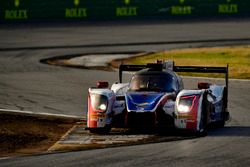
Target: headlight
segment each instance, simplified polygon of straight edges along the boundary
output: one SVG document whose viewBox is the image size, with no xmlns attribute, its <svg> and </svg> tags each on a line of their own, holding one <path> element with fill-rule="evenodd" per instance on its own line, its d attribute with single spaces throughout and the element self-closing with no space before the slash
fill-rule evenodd
<svg viewBox="0 0 250 167">
<path fill-rule="evenodd" d="M 177 108 L 179 112 L 184 113 L 188 113 L 190 111 L 190 107 L 185 105 L 178 105 L 178 107 Z"/>
<path fill-rule="evenodd" d="M 178 112 L 182 113 L 186 113 L 190 112 L 193 108 L 195 103 L 196 97 L 197 96 L 194 95 L 190 96 L 184 96 L 180 97 L 177 107 Z"/>
<path fill-rule="evenodd" d="M 98 94 L 92 94 L 90 95 L 91 101 L 91 105 L 94 110 L 94 111 L 99 112 L 105 112 L 107 110 L 108 102 L 108 98 L 106 96 Z"/>
<path fill-rule="evenodd" d="M 100 110 L 106 111 L 107 107 L 106 104 L 102 104 L 99 106 Z"/>
</svg>

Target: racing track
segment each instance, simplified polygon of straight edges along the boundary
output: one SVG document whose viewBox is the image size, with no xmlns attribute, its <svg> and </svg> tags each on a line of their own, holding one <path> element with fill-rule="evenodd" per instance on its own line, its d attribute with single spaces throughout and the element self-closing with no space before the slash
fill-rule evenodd
<svg viewBox="0 0 250 167">
<path fill-rule="evenodd" d="M 234 43 L 250 43 L 250 20 L 231 20 L 220 22 L 211 22 L 173 23 L 157 22 L 151 23 L 147 22 L 135 23 L 102 23 L 61 25 L 11 25 L 5 26 L 1 25 L 0 30 L 0 108 L 13 109 L 66 114 L 83 116 L 85 107 L 87 87 L 94 85 L 97 80 L 107 80 L 112 82 L 117 80 L 117 74 L 113 72 L 74 69 L 50 66 L 38 63 L 40 59 L 60 55 L 99 52 L 153 51 L 174 48 L 207 46 L 222 45 Z M 135 146 L 75 152 L 52 154 L 6 159 L 0 160 L 0 166 L 224 166 L 250 166 L 250 113 L 248 108 L 250 99 L 250 82 L 230 80 L 229 99 L 229 107 L 232 117 L 231 122 L 223 129 L 212 130 L 207 137 L 166 143 L 159 143 Z M 196 83 L 198 79 L 185 79 L 186 86 L 190 87 Z M 182 42 L 180 41 L 197 41 L 192 43 Z M 136 45 L 136 43 L 144 43 L 149 45 Z M 108 45 L 113 43 L 120 44 L 116 46 Z M 125 44 L 133 43 L 133 45 L 126 46 Z M 96 48 L 91 46 L 103 45 Z M 68 46 L 65 50 L 62 46 Z M 214 42 L 205 42 L 210 40 Z"/>
</svg>

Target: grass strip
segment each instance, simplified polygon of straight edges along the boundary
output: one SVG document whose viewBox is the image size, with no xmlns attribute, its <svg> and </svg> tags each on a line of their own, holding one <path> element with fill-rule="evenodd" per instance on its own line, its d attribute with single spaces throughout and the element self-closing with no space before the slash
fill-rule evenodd
<svg viewBox="0 0 250 167">
<path fill-rule="evenodd" d="M 250 79 L 250 45 L 246 46 L 236 46 L 224 47 L 202 48 L 196 48 L 180 49 L 164 51 L 152 53 L 144 56 L 139 56 L 127 59 L 121 60 L 124 64 L 143 64 L 155 62 L 158 60 L 174 60 L 175 65 L 192 66 L 225 66 L 229 63 L 229 78 L 246 79 Z M 211 77 L 224 77 L 224 75 L 218 74 L 211 74 L 189 73 L 179 73 L 182 75 L 194 76 Z M 110 64 L 118 64 L 114 62 Z"/>
</svg>

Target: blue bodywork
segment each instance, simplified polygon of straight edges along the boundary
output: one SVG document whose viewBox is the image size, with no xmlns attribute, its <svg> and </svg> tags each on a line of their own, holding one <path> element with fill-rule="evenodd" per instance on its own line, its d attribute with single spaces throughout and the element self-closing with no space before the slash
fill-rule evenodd
<svg viewBox="0 0 250 167">
<path fill-rule="evenodd" d="M 156 109 L 158 104 L 161 99 L 165 94 L 166 93 L 152 92 L 127 92 L 125 97 L 126 101 L 127 109 L 128 111 L 141 112 L 148 112 L 152 111 L 152 112 Z"/>
</svg>

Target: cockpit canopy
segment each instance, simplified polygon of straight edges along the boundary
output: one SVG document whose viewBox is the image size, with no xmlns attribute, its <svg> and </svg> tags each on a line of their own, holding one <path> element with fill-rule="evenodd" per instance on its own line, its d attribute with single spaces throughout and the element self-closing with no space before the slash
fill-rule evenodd
<svg viewBox="0 0 250 167">
<path fill-rule="evenodd" d="M 129 86 L 129 91 L 151 91 L 168 92 L 172 92 L 177 91 L 176 82 L 174 75 L 165 71 L 148 71 L 142 70 L 142 71 L 134 75 L 131 80 Z"/>
</svg>

